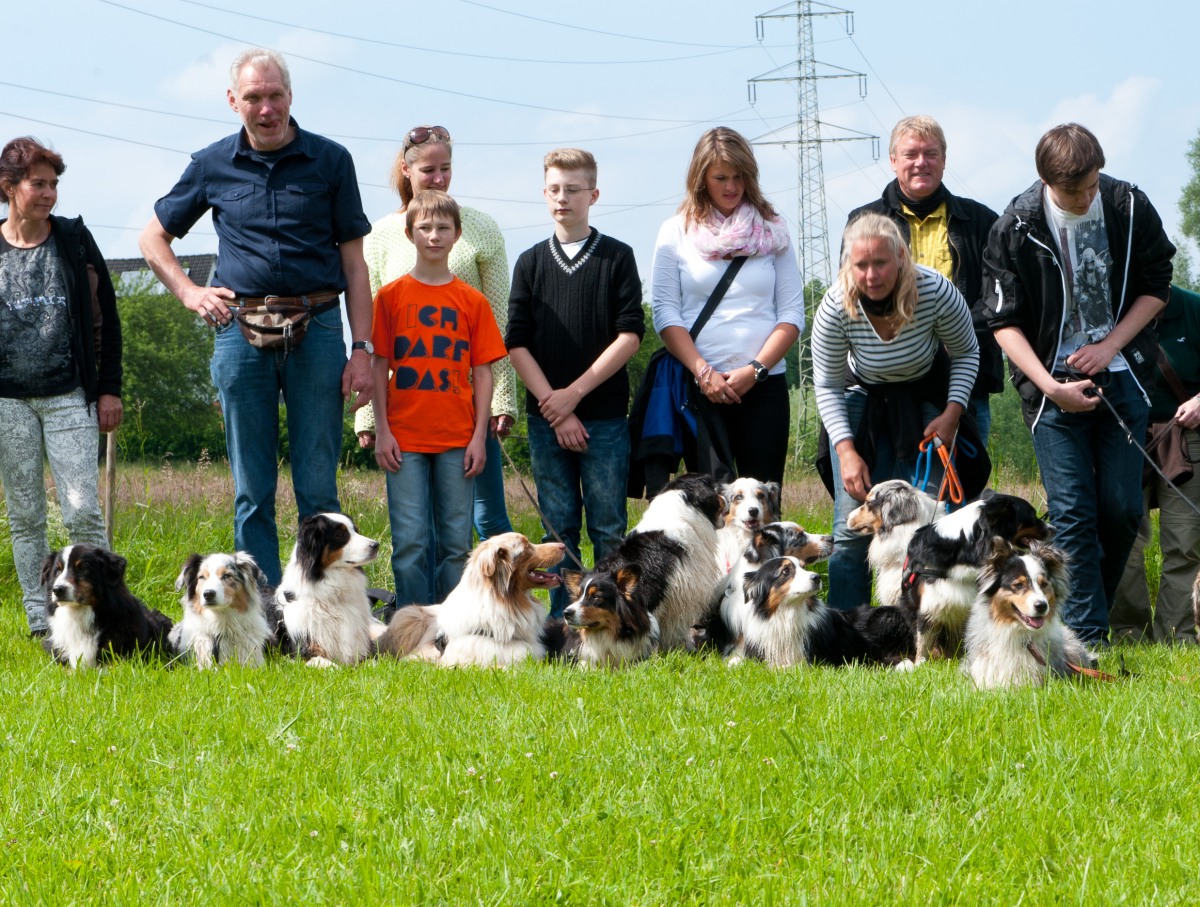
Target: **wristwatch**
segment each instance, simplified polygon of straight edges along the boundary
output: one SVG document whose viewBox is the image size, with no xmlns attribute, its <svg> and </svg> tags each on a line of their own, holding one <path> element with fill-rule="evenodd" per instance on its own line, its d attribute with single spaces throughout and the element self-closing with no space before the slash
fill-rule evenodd
<svg viewBox="0 0 1200 907">
<path fill-rule="evenodd" d="M 364 350 L 369 356 L 374 354 L 374 348 L 372 342 L 369 340 L 362 340 L 358 341 L 354 341 L 351 346 L 351 351 Z"/>
<path fill-rule="evenodd" d="M 769 376 L 769 370 L 761 363 L 758 360 L 754 359 L 749 363 L 754 370 L 755 381 L 758 383 L 765 382 Z"/>
</svg>

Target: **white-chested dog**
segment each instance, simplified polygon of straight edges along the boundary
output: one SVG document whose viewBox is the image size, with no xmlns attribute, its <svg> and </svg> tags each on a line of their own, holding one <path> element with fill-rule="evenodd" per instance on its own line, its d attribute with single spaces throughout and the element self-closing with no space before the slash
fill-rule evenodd
<svg viewBox="0 0 1200 907">
<path fill-rule="evenodd" d="M 443 603 L 434 605 L 411 605 L 399 608 L 389 622 L 386 633 L 378 640 L 378 652 L 400 658 L 414 656 L 446 666 L 472 665 L 506 667 L 528 658 L 537 660 L 546 656 L 541 634 L 547 607 L 532 594 L 537 588 L 551 589 L 559 584 L 560 576 L 546 571 L 561 563 L 565 549 L 561 543 L 535 544 L 518 532 L 496 535 L 479 544 L 470 555 L 461 580 Z"/>
<path fill-rule="evenodd" d="M 724 522 L 718 531 L 719 561 L 722 570 L 728 573 L 741 556 L 756 531 L 765 525 L 780 520 L 781 496 L 780 484 L 773 482 L 764 482 L 748 477 L 742 477 L 724 485 L 720 490 L 727 506 Z"/>
<path fill-rule="evenodd" d="M 868 551 L 868 561 L 875 575 L 875 597 L 881 605 L 898 605 L 900 598 L 904 562 L 907 555 L 909 543 L 917 529 L 946 514 L 946 510 L 933 496 L 918 490 L 905 480 L 888 480 L 872 486 L 864 503 L 849 513 L 846 527 L 851 531 L 872 537 Z"/>
<path fill-rule="evenodd" d="M 1065 553 L 1051 545 L 1034 540 L 1026 554 L 1004 540 L 996 537 L 979 577 L 979 594 L 972 607 L 965 632 L 963 668 L 980 688 L 1040 686 L 1051 676 L 1071 676 L 1081 667 L 1092 668 L 1096 661 L 1062 620 L 1058 609 L 1069 593 L 1069 570 Z"/>
<path fill-rule="evenodd" d="M 264 663 L 264 648 L 277 642 L 277 628 L 282 615 L 273 601 L 264 602 L 265 576 L 251 555 L 244 551 L 233 554 L 219 553 L 207 555 L 193 554 L 185 562 L 176 581 L 176 591 L 182 591 L 183 616 L 171 631 L 171 642 L 176 651 L 193 659 L 196 666 L 202 669 L 231 662 L 255 667 Z"/>
<path fill-rule="evenodd" d="M 666 579 L 664 594 L 649 606 L 659 623 L 661 649 L 692 648 L 692 629 L 706 614 L 713 589 L 723 574 L 718 558 L 718 527 L 722 524 L 726 506 L 714 479 L 706 474 L 684 474 L 673 479 L 650 501 L 642 518 L 629 534 L 658 531 L 681 549 L 681 553 Z"/>
<path fill-rule="evenodd" d="M 378 542 L 360 534 L 350 518 L 338 513 L 326 513 L 307 517 L 300 524 L 297 538 L 276 595 L 288 636 L 297 653 L 313 666 L 349 665 L 371 656 L 374 651 L 374 639 L 383 633 L 386 626 L 373 617 L 363 566 L 376 558 L 379 546 Z"/>
</svg>

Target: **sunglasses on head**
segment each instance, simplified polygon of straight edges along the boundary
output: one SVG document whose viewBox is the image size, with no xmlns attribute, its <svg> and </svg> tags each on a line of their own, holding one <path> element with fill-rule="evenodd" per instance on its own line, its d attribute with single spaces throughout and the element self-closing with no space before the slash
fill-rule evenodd
<svg viewBox="0 0 1200 907">
<path fill-rule="evenodd" d="M 444 127 L 438 126 L 424 127 L 426 126 L 419 126 L 409 131 L 406 137 L 406 147 L 427 143 L 431 138 L 435 138 L 442 142 L 450 142 L 450 135 Z"/>
</svg>

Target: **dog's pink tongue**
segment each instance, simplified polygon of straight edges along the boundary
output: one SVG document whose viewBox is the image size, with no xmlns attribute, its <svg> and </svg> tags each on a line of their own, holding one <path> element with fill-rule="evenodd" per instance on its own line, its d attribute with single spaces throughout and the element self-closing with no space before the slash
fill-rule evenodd
<svg viewBox="0 0 1200 907">
<path fill-rule="evenodd" d="M 1035 629 L 1039 629 L 1045 624 L 1045 619 L 1040 617 L 1030 617 L 1028 620 L 1030 626 Z"/>
</svg>

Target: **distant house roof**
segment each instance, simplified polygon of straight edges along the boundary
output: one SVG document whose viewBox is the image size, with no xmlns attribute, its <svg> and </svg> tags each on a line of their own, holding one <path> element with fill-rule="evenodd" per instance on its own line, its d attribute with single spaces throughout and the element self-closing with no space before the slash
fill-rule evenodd
<svg viewBox="0 0 1200 907">
<path fill-rule="evenodd" d="M 193 282 L 200 286 L 210 286 L 218 257 L 214 254 L 179 255 L 180 265 Z M 144 258 L 122 258 L 120 259 L 106 259 L 106 264 L 115 283 L 120 283 L 125 275 L 137 275 L 146 274 L 153 278 L 153 274 Z"/>
</svg>

